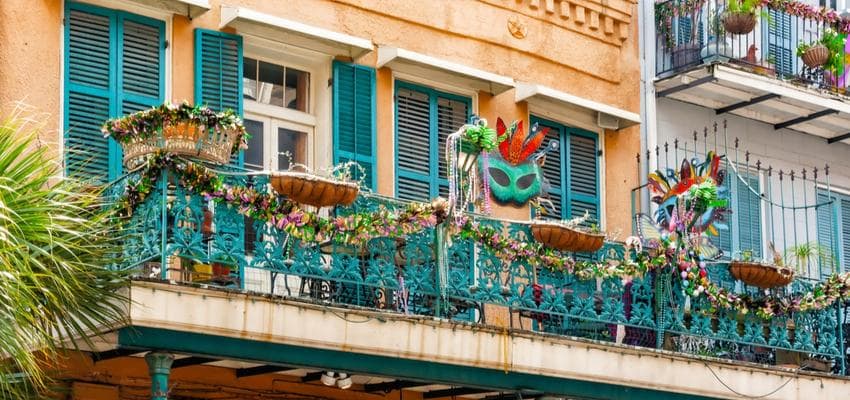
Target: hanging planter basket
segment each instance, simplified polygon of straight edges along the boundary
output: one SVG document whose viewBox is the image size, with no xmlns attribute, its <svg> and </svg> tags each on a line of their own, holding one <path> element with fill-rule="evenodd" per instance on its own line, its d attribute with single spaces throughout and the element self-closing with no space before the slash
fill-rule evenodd
<svg viewBox="0 0 850 400">
<path fill-rule="evenodd" d="M 123 162 L 126 167 L 133 168 L 144 163 L 153 154 L 162 151 L 173 155 L 186 156 L 217 164 L 225 164 L 229 162 L 233 153 L 242 148 L 246 148 L 247 135 L 241 120 L 232 110 L 217 112 L 205 106 L 193 106 L 187 103 L 177 105 L 165 104 L 124 116 L 106 121 L 101 129 L 105 136 L 113 138 L 123 147 L 124 156 Z"/>
<path fill-rule="evenodd" d="M 788 285 L 793 279 L 793 271 L 787 268 L 773 265 L 754 262 L 736 261 L 732 261 L 729 266 L 729 270 L 731 274 L 735 279 L 740 280 L 748 285 L 755 286 L 764 289 L 773 288 Z"/>
<path fill-rule="evenodd" d="M 594 252 L 599 250 L 603 246 L 605 235 L 589 233 L 573 228 L 568 227 L 563 224 L 556 222 L 536 221 L 531 224 L 531 232 L 534 238 L 545 246 L 563 251 L 578 252 Z"/>
<path fill-rule="evenodd" d="M 288 171 L 272 173 L 271 184 L 277 193 L 291 199 L 297 203 L 320 207 L 343 205 L 348 205 L 354 202 L 359 192 L 359 186 L 353 182 L 344 182 L 321 177 L 311 174 Z"/>
<path fill-rule="evenodd" d="M 807 49 L 803 54 L 801 58 L 805 65 L 810 68 L 815 68 L 819 67 L 823 65 L 828 61 L 829 57 L 829 51 L 827 47 L 821 44 L 818 44 Z"/>
<path fill-rule="evenodd" d="M 142 163 L 146 156 L 160 150 L 176 155 L 186 156 L 217 164 L 225 164 L 229 162 L 234 144 L 237 138 L 237 133 L 226 129 L 213 131 L 209 130 L 204 126 L 198 125 L 192 122 L 177 122 L 175 123 L 165 123 L 162 127 L 160 135 L 147 138 L 134 138 L 122 144 L 124 152 L 123 164 L 129 168 L 131 168 Z"/>
<path fill-rule="evenodd" d="M 751 13 L 737 12 L 725 12 L 722 18 L 722 22 L 725 30 L 730 33 L 742 35 L 743 34 L 747 34 L 753 31 L 756 23 L 756 15 Z"/>
</svg>

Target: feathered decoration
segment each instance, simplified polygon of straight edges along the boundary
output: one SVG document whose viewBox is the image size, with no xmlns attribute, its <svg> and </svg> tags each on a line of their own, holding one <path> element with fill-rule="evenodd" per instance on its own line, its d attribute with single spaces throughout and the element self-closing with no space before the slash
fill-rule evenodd
<svg viewBox="0 0 850 400">
<path fill-rule="evenodd" d="M 524 162 L 537 151 L 544 140 L 549 130 L 548 126 L 541 129 L 540 130 L 538 124 L 534 124 L 531 130 L 531 134 L 527 135 L 524 129 L 522 121 L 514 121 L 508 129 L 505 125 L 501 118 L 497 118 L 497 132 L 501 141 L 499 147 L 499 151 L 503 159 L 514 166 Z"/>
</svg>

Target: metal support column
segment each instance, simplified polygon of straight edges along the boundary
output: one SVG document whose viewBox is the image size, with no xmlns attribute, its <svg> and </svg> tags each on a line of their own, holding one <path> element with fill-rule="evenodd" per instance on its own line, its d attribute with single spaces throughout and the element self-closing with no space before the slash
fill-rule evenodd
<svg viewBox="0 0 850 400">
<path fill-rule="evenodd" d="M 168 400 L 168 380 L 172 364 L 174 360 L 174 355 L 170 353 L 157 351 L 146 353 L 145 360 L 148 366 L 151 383 L 151 400 Z"/>
</svg>

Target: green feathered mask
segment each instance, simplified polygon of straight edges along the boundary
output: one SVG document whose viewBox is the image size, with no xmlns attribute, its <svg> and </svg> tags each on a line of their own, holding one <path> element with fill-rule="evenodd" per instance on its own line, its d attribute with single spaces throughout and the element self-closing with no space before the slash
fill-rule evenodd
<svg viewBox="0 0 850 400">
<path fill-rule="evenodd" d="M 528 136 L 525 132 L 522 121 L 515 121 L 507 128 L 500 117 L 497 121 L 497 131 L 500 141 L 498 151 L 490 160 L 487 172 L 491 193 L 496 201 L 503 204 L 523 205 L 540 194 L 542 187 L 542 173 L 539 165 L 529 159 L 539 148 L 543 142 L 549 129 L 545 127 L 540 130 L 536 123 Z"/>
</svg>

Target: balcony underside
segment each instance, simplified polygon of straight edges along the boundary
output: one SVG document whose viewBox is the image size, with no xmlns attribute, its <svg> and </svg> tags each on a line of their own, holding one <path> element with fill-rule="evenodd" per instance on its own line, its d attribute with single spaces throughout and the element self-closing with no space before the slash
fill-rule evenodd
<svg viewBox="0 0 850 400">
<path fill-rule="evenodd" d="M 136 282 L 131 286 L 129 313 L 132 327 L 119 329 L 94 357 L 95 367 L 107 368 L 111 359 L 124 357 L 144 368 L 140 355 L 147 350 L 156 349 L 179 353 L 178 368 L 223 368 L 231 369 L 236 379 L 269 374 L 289 383 L 290 390 L 304 390 L 303 384 L 316 382 L 322 370 L 345 371 L 356 376 L 353 390 L 362 392 L 401 389 L 423 393 L 424 398 L 449 398 L 451 394 L 478 398 L 506 393 L 535 399 L 543 393 L 576 398 L 612 399 L 617 398 L 665 399 L 738 398 L 717 380 L 740 392 L 755 397 L 781 388 L 764 399 L 793 399 L 805 392 L 808 398 L 840 398 L 850 390 L 850 380 L 832 376 L 737 364 L 713 359 L 687 357 L 663 351 L 607 344 L 489 326 L 475 325 L 376 311 L 333 308 L 326 304 L 310 304 L 282 298 L 151 282 Z"/>
<path fill-rule="evenodd" d="M 842 96 L 800 86 L 747 71 L 725 64 L 711 64 L 683 71 L 671 76 L 658 79 L 655 84 L 657 97 L 664 97 L 712 109 L 720 116 L 727 113 L 762 122 L 771 125 L 776 129 L 786 128 L 823 138 L 830 143 L 842 142 L 850 144 L 850 103 Z"/>
</svg>

